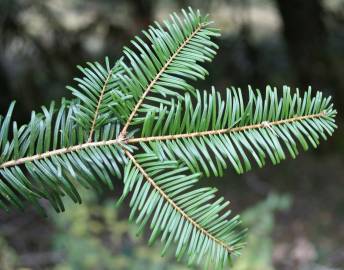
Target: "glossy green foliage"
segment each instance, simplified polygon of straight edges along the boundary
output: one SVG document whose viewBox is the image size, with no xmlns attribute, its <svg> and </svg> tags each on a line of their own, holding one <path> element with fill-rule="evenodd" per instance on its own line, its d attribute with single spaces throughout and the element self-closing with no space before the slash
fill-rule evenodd
<svg viewBox="0 0 344 270">
<path fill-rule="evenodd" d="M 176 98 L 182 99 L 184 97 L 179 92 L 185 92 L 195 93 L 195 89 L 189 82 L 204 78 L 209 73 L 201 64 L 211 61 L 216 53 L 218 47 L 212 40 L 213 37 L 219 36 L 219 30 L 211 27 L 207 16 L 203 16 L 197 11 L 190 10 L 190 13 L 183 12 L 182 18 L 175 13 L 170 16 L 170 20 L 165 20 L 162 26 L 157 22 L 146 31 L 143 31 L 143 36 L 137 36 L 131 42 L 132 48 L 125 47 L 123 52 L 125 56 L 121 62 L 121 66 L 125 70 L 125 74 L 119 74 L 121 91 L 127 95 L 133 96 L 134 100 L 137 101 L 142 97 L 143 93 L 149 89 L 151 95 L 147 95 L 139 111 L 145 113 L 154 110 L 159 110 L 160 105 L 169 105 Z M 139 118 L 135 118 L 132 124 L 140 122 Z M 133 109 L 132 103 L 128 103 L 128 108 Z"/>
<path fill-rule="evenodd" d="M 82 128 L 88 132 L 92 129 L 98 131 L 100 127 L 118 120 L 123 120 L 122 118 L 130 114 L 128 103 L 132 96 L 123 94 L 123 92 L 119 90 L 119 75 L 124 72 L 118 60 L 112 67 L 110 64 L 108 58 L 105 58 L 105 66 L 104 66 L 97 62 L 93 63 L 88 62 L 86 67 L 78 66 L 78 68 L 85 77 L 73 79 L 78 83 L 77 87 L 67 86 L 77 100 L 81 102 L 74 107 L 75 119 Z"/>
<path fill-rule="evenodd" d="M 151 244 L 160 239 L 163 245 L 162 254 L 168 251 L 170 246 L 176 246 L 176 258 L 184 258 L 190 265 L 198 264 L 207 268 L 223 269 L 231 259 L 231 255 L 238 255 L 244 243 L 245 230 L 241 229 L 239 216 L 232 217 L 227 202 L 222 198 L 217 198 L 215 188 L 200 188 L 196 186 L 202 175 L 223 175 L 224 169 L 231 165 L 240 174 L 251 168 L 252 158 L 262 167 L 268 157 L 275 165 L 285 158 L 287 150 L 293 158 L 298 154 L 298 144 L 307 150 L 309 145 L 316 147 L 322 137 L 326 139 L 335 130 L 334 118 L 336 114 L 329 98 L 324 98 L 319 91 L 313 97 L 310 90 L 302 96 L 298 91 L 293 95 L 286 86 L 281 93 L 267 86 L 264 98 L 260 92 L 249 89 L 247 103 L 242 90 L 233 88 L 227 91 L 225 98 L 213 88 L 210 93 L 197 91 L 190 82 L 205 78 L 207 72 L 203 65 L 214 57 L 217 47 L 212 38 L 219 36 L 219 31 L 212 27 L 208 17 L 190 9 L 181 16 L 174 14 L 162 26 L 157 23 L 131 42 L 133 48 L 124 48 L 123 57 L 112 64 L 106 58 L 104 66 L 96 62 L 79 68 L 83 74 L 75 87 L 68 87 L 76 99 L 63 102 L 59 108 L 53 104 L 48 108 L 43 107 L 40 113 L 33 112 L 29 124 L 20 127 L 11 120 L 14 108 L 12 103 L 6 116 L 0 118 L 0 208 L 7 210 L 11 207 L 25 208 L 25 202 L 29 201 L 40 209 L 40 200 L 48 200 L 58 212 L 64 210 L 64 197 L 69 196 L 74 202 L 81 203 L 81 197 L 78 190 L 80 186 L 98 191 L 105 187 L 113 189 L 114 181 L 123 178 L 123 194 L 119 202 L 130 194 L 131 220 L 136 222 L 140 233 L 148 222 L 152 231 L 150 239 Z"/>
<path fill-rule="evenodd" d="M 221 177 L 230 163 L 237 173 L 242 173 L 252 168 L 251 159 L 255 160 L 259 167 L 264 166 L 267 156 L 275 165 L 286 158 L 286 150 L 294 159 L 298 153 L 298 143 L 306 151 L 310 146 L 317 147 L 321 138 L 325 139 L 334 132 L 335 127 L 334 118 L 336 114 L 330 97 L 323 97 L 320 91 L 313 96 L 310 88 L 302 97 L 298 89 L 293 95 L 290 88 L 285 86 L 281 91 L 267 86 L 264 97 L 259 90 L 255 91 L 249 88 L 248 93 L 248 101 L 244 102 L 242 89 L 227 89 L 225 98 L 222 98 L 220 93 L 213 89 L 211 93 L 197 91 L 196 103 L 189 95 L 185 95 L 184 100 L 174 103 L 169 107 L 164 107 L 158 112 L 153 111 L 148 113 L 144 121 L 141 133 L 142 137 L 185 134 L 195 134 L 181 138 L 174 138 L 162 141 L 156 140 L 149 142 L 149 146 L 158 156 L 183 160 L 193 172 L 203 171 L 208 177 L 213 174 Z M 196 133 L 212 131 L 201 136 Z M 283 92 L 279 96 L 278 92 Z"/>
<path fill-rule="evenodd" d="M 8 210 L 8 206 L 13 206 L 24 209 L 23 201 L 28 200 L 40 209 L 39 200 L 44 198 L 50 201 L 56 211 L 64 211 L 62 199 L 67 194 L 74 202 L 81 203 L 81 198 L 75 186 L 76 182 L 87 188 L 91 188 L 100 191 L 104 185 L 113 190 L 113 177 L 120 178 L 121 174 L 120 166 L 124 161 L 123 153 L 117 145 L 101 146 L 94 148 L 88 148 L 73 150 L 73 148 L 87 141 L 87 133 L 78 123 L 75 119 L 74 109 L 79 104 L 62 101 L 61 107 L 57 109 L 53 102 L 49 108 L 43 107 L 41 113 L 32 112 L 31 119 L 28 124 L 20 127 L 15 122 L 11 123 L 11 116 L 15 105 L 12 104 L 8 113 L 4 119 L 0 119 L 1 135 L 1 165 L 9 161 L 16 161 L 24 159 L 24 161 L 19 163 L 14 162 L 9 166 L 0 169 L 1 180 L 0 185 L 0 207 Z M 120 127 L 116 121 L 102 127 L 99 135 L 104 141 L 114 138 L 118 135 Z M 63 151 L 62 155 L 52 153 Z M 47 154 L 46 158 L 39 157 Z"/>
<path fill-rule="evenodd" d="M 146 151 L 146 153 L 136 155 L 135 159 L 154 181 L 146 181 L 138 168 L 130 161 L 125 169 L 124 178 L 124 190 L 122 198 L 132 192 L 130 203 L 131 210 L 130 219 L 139 225 L 139 232 L 149 221 L 152 232 L 148 243 L 153 243 L 160 236 L 163 243 L 162 256 L 166 253 L 171 244 L 176 243 L 176 257 L 180 259 L 185 256 L 189 264 L 201 263 L 209 267 L 221 268 L 227 264 L 228 253 L 236 254 L 242 247 L 242 242 L 245 230 L 240 229 L 240 222 L 239 215 L 229 219 L 230 211 L 222 213 L 229 203 L 222 198 L 216 198 L 216 188 L 195 188 L 201 174 L 197 173 L 192 174 L 187 167 L 173 160 L 166 160 L 162 161 L 152 152 Z M 159 189 L 154 188 L 155 184 Z"/>
</svg>

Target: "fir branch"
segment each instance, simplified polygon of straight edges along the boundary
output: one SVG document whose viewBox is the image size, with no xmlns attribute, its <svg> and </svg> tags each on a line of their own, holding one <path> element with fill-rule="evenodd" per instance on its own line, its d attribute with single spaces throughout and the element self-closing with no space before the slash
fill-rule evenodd
<svg viewBox="0 0 344 270">
<path fill-rule="evenodd" d="M 98 117 L 100 107 L 102 103 L 104 95 L 105 92 L 110 79 L 113 73 L 113 72 L 112 68 L 104 83 L 104 85 L 100 93 L 99 99 L 97 105 L 94 116 L 92 123 L 91 129 L 89 135 L 88 142 L 91 142 L 92 140 L 93 134 L 96 126 L 96 122 Z"/>
<path fill-rule="evenodd" d="M 196 228 L 199 230 L 207 237 L 223 247 L 230 253 L 232 253 L 235 249 L 219 239 L 215 237 L 201 226 L 186 213 L 171 199 L 169 197 L 155 182 L 148 174 L 129 151 L 125 150 L 125 153 L 128 157 L 130 159 L 140 172 L 150 184 L 168 203 L 178 212 L 190 223 Z"/>
<path fill-rule="evenodd" d="M 259 90 L 254 91 L 249 87 L 247 103 L 240 89 L 227 89 L 225 98 L 213 88 L 211 93 L 198 91 L 190 84 L 190 80 L 204 79 L 208 72 L 201 64 L 212 61 L 218 47 L 211 39 L 219 35 L 218 30 L 210 27 L 208 17 L 190 9 L 187 14 L 184 10 L 182 19 L 174 13 L 168 21 L 164 21 L 164 28 L 158 23 L 143 32 L 146 42 L 138 36 L 131 42 L 135 50 L 124 47 L 124 56 L 111 67 L 106 57 L 105 67 L 98 63 L 87 63 L 87 67 L 78 67 L 85 77 L 74 79 L 79 83 L 77 88 L 69 87 L 76 99 L 72 101 L 63 100 L 59 108 L 53 102 L 49 108 L 42 107 L 42 112 L 32 112 L 30 123 L 20 127 L 12 119 L 14 103 L 10 105 L 8 113 L 0 118 L 0 209 L 8 210 L 12 207 L 24 209 L 24 202 L 28 201 L 41 210 L 40 202 L 42 198 L 48 200 L 57 211 L 64 211 L 63 197 L 68 196 L 76 203 L 80 203 L 79 185 L 99 191 L 105 186 L 110 189 L 114 188 L 114 178 L 124 178 L 124 187 L 120 201 L 132 192 L 130 220 L 135 218 L 140 230 L 150 221 L 152 232 L 150 239 L 151 244 L 162 234 L 163 254 L 173 242 L 177 244 L 176 255 L 179 259 L 187 255 L 189 264 L 200 264 L 222 270 L 231 255 L 238 255 L 244 243 L 244 231 L 240 229 L 240 220 L 238 216 L 228 220 L 231 211 L 222 212 L 229 204 L 221 198 L 214 201 L 216 189 L 210 188 L 195 189 L 195 184 L 201 175 L 221 175 L 230 163 L 239 174 L 249 170 L 253 158 L 261 168 L 268 156 L 275 165 L 285 158 L 286 149 L 294 159 L 298 153 L 299 144 L 306 150 L 311 146 L 315 147 L 336 129 L 335 118 L 337 113 L 329 97 L 324 97 L 320 91 L 313 95 L 310 88 L 302 97 L 298 91 L 292 93 L 289 87 L 283 87 L 283 93 L 279 96 L 276 88 L 267 87 L 264 98 Z"/>
<path fill-rule="evenodd" d="M 148 86 L 135 106 L 135 107 L 129 117 L 122 130 L 120 134 L 121 137 L 125 137 L 127 132 L 127 130 L 133 119 L 137 113 L 139 109 L 145 98 L 151 90 L 152 88 L 159 79 L 160 77 L 166 70 L 172 62 L 181 51 L 190 41 L 200 30 L 202 27 L 206 25 L 207 24 L 200 24 L 191 34 L 180 46 L 176 51 L 165 64 L 161 69 L 154 79 L 151 82 Z"/>
<path fill-rule="evenodd" d="M 326 135 L 331 135 L 336 127 L 334 120 L 336 112 L 330 102 L 330 98 L 323 98 L 321 93 L 317 92 L 312 98 L 311 88 L 301 97 L 299 91 L 292 95 L 290 88 L 284 86 L 283 93 L 280 98 L 275 88 L 267 87 L 264 98 L 258 89 L 257 94 L 249 88 L 249 99 L 245 105 L 241 89 L 227 89 L 225 100 L 214 88 L 211 93 L 204 92 L 203 97 L 198 90 L 196 103 L 193 103 L 189 95 L 177 103 L 163 109 L 158 112 L 152 111 L 145 116 L 140 138 L 128 138 L 128 144 L 147 143 L 161 158 L 168 157 L 176 159 L 182 159 L 194 172 L 201 171 L 208 175 L 223 175 L 224 169 L 228 167 L 227 158 L 239 174 L 251 169 L 250 155 L 261 168 L 264 164 L 267 155 L 275 165 L 285 158 L 284 147 L 294 159 L 298 153 L 296 139 L 306 151 L 311 144 L 315 148 L 320 142 L 320 137 L 326 139 Z"/>
</svg>

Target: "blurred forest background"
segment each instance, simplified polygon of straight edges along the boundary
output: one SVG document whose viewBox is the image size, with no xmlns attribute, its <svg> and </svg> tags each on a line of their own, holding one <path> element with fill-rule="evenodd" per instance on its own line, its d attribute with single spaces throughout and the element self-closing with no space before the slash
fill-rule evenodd
<svg viewBox="0 0 344 270">
<path fill-rule="evenodd" d="M 222 179 L 208 180 L 210 185 L 217 186 L 224 196 L 231 201 L 235 213 L 242 212 L 244 222 L 250 229 L 248 245 L 243 254 L 234 264 L 233 270 L 271 270 L 275 269 L 326 270 L 344 269 L 344 133 L 343 129 L 344 85 L 344 0 L 193 0 L 100 0 L 96 1 L 68 0 L 0 0 L 0 114 L 6 113 L 11 100 L 17 100 L 15 119 L 22 123 L 29 119 L 31 111 L 62 97 L 71 97 L 64 85 L 72 83 L 72 78 L 78 76 L 76 65 L 95 60 L 101 61 L 107 55 L 113 60 L 120 57 L 122 47 L 129 44 L 129 40 L 152 22 L 166 17 L 170 12 L 191 6 L 211 15 L 217 26 L 222 29 L 222 37 L 217 40 L 220 46 L 219 54 L 209 66 L 210 76 L 198 85 L 200 89 L 210 89 L 211 84 L 220 89 L 233 85 L 246 89 L 248 84 L 261 89 L 267 84 L 278 86 L 285 84 L 305 90 L 310 85 L 333 96 L 338 112 L 338 123 L 341 127 L 330 141 L 322 144 L 319 150 L 303 153 L 297 161 L 287 160 L 275 167 L 271 166 L 239 176 L 230 173 Z M 42 217 L 29 208 L 26 212 L 0 213 L 0 270 L 25 269 L 85 270 L 102 269 L 144 269 L 179 270 L 187 269 L 175 261 L 172 255 L 165 258 L 159 257 L 159 246 L 147 247 L 144 235 L 140 237 L 135 236 L 135 226 L 128 224 L 126 208 L 115 209 L 114 200 L 117 195 L 104 190 L 101 196 L 88 192 L 84 193 L 84 205 L 71 205 L 65 213 L 57 215 L 50 210 L 48 218 Z M 118 183 L 117 194 L 122 189 Z"/>
</svg>

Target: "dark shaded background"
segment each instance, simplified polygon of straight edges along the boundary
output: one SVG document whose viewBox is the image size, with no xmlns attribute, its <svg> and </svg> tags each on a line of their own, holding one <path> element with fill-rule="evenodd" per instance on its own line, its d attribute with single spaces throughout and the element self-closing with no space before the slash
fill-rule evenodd
<svg viewBox="0 0 344 270">
<path fill-rule="evenodd" d="M 0 0 L 0 114 L 5 113 L 11 100 L 18 100 L 15 117 L 20 123 L 29 120 L 31 110 L 38 110 L 41 105 L 70 95 L 64 85 L 72 83 L 72 78 L 79 75 L 75 67 L 88 61 L 101 60 L 106 56 L 116 60 L 121 54 L 121 48 L 152 21 L 164 18 L 171 12 L 190 5 L 210 14 L 222 32 L 222 36 L 218 41 L 221 47 L 217 57 L 209 67 L 210 75 L 206 81 L 198 84 L 200 88 L 208 89 L 214 84 L 219 90 L 231 85 L 246 88 L 248 84 L 261 89 L 266 85 L 280 86 L 284 84 L 305 89 L 310 85 L 333 96 L 338 112 L 338 124 L 343 127 L 344 87 L 344 0 L 338 0 L 240 0 L 187 1 L 183 0 L 128 1 L 36 0 Z M 302 154 L 297 161 L 287 160 L 277 167 L 269 166 L 261 170 L 255 170 L 243 176 L 232 174 L 209 184 L 218 186 L 225 197 L 231 200 L 235 213 L 253 207 L 275 192 L 289 194 L 292 202 L 289 208 L 279 213 L 250 223 L 259 224 L 275 216 L 276 222 L 267 235 L 256 235 L 259 243 L 271 238 L 270 268 L 260 268 L 252 263 L 250 268 L 237 268 L 258 270 L 277 269 L 344 269 L 344 133 L 341 127 L 329 142 L 323 143 L 319 149 Z M 112 256 L 118 258 L 123 254 L 136 257 L 126 250 L 134 250 L 138 244 L 125 232 L 119 236 L 124 241 L 116 242 L 106 240 L 111 234 L 108 228 L 112 225 L 119 229 L 128 225 L 109 224 L 96 215 L 71 225 L 79 217 L 78 212 L 71 212 L 45 219 L 29 209 L 24 213 L 0 213 L 0 269 L 141 269 L 137 266 L 114 262 L 117 266 L 113 268 L 96 263 L 87 268 L 76 259 L 85 255 L 81 252 L 70 253 L 70 228 L 82 226 L 82 222 L 97 221 L 97 226 L 106 227 L 100 234 L 91 231 L 99 246 L 105 247 L 110 256 L 92 253 L 96 262 Z M 108 213 L 106 201 L 114 196 L 106 192 L 101 200 L 92 198 L 85 208 L 100 207 L 97 211 Z M 160 264 L 153 269 L 185 269 L 180 266 L 171 266 L 155 258 Z M 119 215 L 127 216 L 124 209 Z M 81 250 L 82 243 L 74 249 Z"/>
</svg>

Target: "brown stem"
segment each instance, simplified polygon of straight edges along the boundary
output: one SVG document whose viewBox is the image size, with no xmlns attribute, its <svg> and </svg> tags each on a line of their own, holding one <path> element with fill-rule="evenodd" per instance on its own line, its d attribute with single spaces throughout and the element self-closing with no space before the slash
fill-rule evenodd
<svg viewBox="0 0 344 270">
<path fill-rule="evenodd" d="M 33 161 L 51 157 L 52 156 L 60 155 L 68 153 L 73 152 L 92 147 L 97 147 L 113 145 L 118 144 L 134 144 L 142 142 L 156 141 L 169 140 L 173 140 L 185 138 L 197 137 L 214 135 L 230 133 L 239 132 L 252 129 L 267 128 L 271 126 L 275 126 L 302 120 L 309 119 L 318 118 L 326 116 L 326 112 L 321 112 L 321 113 L 303 116 L 297 116 L 292 118 L 270 122 L 263 122 L 259 124 L 243 126 L 234 128 L 224 129 L 190 133 L 170 135 L 156 136 L 146 137 L 127 139 L 119 136 L 118 138 L 111 140 L 95 142 L 89 142 L 82 144 L 65 148 L 49 151 L 44 153 L 22 158 L 15 160 L 8 161 L 0 165 L 0 169 L 6 168 L 23 164 L 27 162 L 31 162 Z"/>
<path fill-rule="evenodd" d="M 311 115 L 301 116 L 297 116 L 292 118 L 281 120 L 270 122 L 263 122 L 259 124 L 244 126 L 240 127 L 223 129 L 206 131 L 181 134 L 169 135 L 156 136 L 137 138 L 128 139 L 126 142 L 129 144 L 133 144 L 143 142 L 158 141 L 167 140 L 171 140 L 187 138 L 196 137 L 215 135 L 239 132 L 251 129 L 267 128 L 267 127 L 280 125 L 296 121 L 299 121 L 307 119 L 318 118 L 325 116 L 325 111 L 320 113 Z"/>
<path fill-rule="evenodd" d="M 77 145 L 66 148 L 63 148 L 50 151 L 44 153 L 22 158 L 16 160 L 12 160 L 4 163 L 0 165 L 0 169 L 2 169 L 14 166 L 20 165 L 25 163 L 47 158 L 54 156 L 65 154 L 72 152 L 76 152 L 87 148 L 94 147 L 98 147 L 111 145 L 120 144 L 122 141 L 118 139 L 117 139 L 112 140 L 95 142 L 89 142 L 82 144 Z"/>
</svg>

